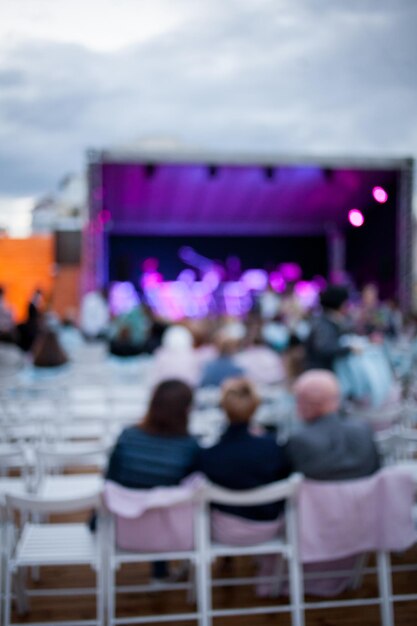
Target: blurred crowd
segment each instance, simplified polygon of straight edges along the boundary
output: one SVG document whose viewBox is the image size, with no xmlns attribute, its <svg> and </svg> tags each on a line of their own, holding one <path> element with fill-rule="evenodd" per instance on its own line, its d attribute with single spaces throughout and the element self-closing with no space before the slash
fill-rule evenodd
<svg viewBox="0 0 417 626">
<path fill-rule="evenodd" d="M 27 305 L 26 319 L 16 325 L 4 288 L 0 287 L 0 367 L 20 362 L 35 368 L 55 368 L 71 363 L 71 353 L 84 342 L 100 341 L 106 343 L 109 355 L 121 359 L 151 354 L 154 361 L 154 384 L 174 375 L 193 386 L 219 385 L 229 376 L 246 375 L 255 382 L 270 384 L 293 380 L 306 369 L 321 368 L 335 371 L 340 378 L 346 377 L 348 357 L 364 355 L 371 346 L 379 346 L 390 366 L 400 369 L 406 365 L 397 362 L 398 346 L 408 346 L 411 352 L 417 329 L 415 316 L 404 316 L 395 301 L 379 301 L 377 286 L 370 284 L 363 289 L 359 298 L 352 299 L 347 289 L 341 286 L 331 286 L 322 291 L 319 303 L 307 309 L 291 288 L 279 295 L 270 288 L 258 295 L 250 312 L 242 319 L 220 316 L 171 322 L 155 315 L 149 307 L 140 302 L 116 315 L 111 315 L 105 291 L 90 292 L 83 297 L 78 315 L 72 310 L 61 320 L 47 304 L 47 299 L 40 289 L 36 289 Z M 355 361 L 350 359 L 350 366 L 355 367 Z"/>
</svg>

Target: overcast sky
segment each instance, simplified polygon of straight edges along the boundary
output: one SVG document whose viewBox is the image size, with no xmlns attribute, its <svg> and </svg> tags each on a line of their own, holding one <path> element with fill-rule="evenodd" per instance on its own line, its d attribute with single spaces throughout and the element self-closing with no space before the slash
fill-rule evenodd
<svg viewBox="0 0 417 626">
<path fill-rule="evenodd" d="M 86 147 L 124 146 L 148 138 L 167 138 L 192 147 L 223 151 L 237 150 L 291 154 L 383 156 L 417 156 L 417 0 L 0 0 L 0 224 L 8 226 L 13 234 L 24 234 L 28 221 L 28 211 L 35 198 L 53 191 L 64 174 L 83 170 Z"/>
</svg>

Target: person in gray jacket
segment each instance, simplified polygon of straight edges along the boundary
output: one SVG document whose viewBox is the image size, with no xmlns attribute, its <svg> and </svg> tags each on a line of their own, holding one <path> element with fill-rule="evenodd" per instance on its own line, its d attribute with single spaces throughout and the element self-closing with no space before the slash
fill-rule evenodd
<svg viewBox="0 0 417 626">
<path fill-rule="evenodd" d="M 311 370 L 301 375 L 295 384 L 294 391 L 298 413 L 303 422 L 298 431 L 291 436 L 287 444 L 287 452 L 294 471 L 301 472 L 308 478 L 318 480 L 339 480 L 354 479 L 370 475 L 379 469 L 380 461 L 370 425 L 362 420 L 349 417 L 341 417 L 339 413 L 340 405 L 340 391 L 337 378 L 328 370 Z"/>
</svg>

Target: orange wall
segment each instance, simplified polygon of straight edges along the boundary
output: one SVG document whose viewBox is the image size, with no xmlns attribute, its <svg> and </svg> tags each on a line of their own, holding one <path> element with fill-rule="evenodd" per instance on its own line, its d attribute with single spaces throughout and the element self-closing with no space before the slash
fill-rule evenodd
<svg viewBox="0 0 417 626">
<path fill-rule="evenodd" d="M 53 236 L 35 236 L 25 239 L 14 239 L 6 237 L 0 237 L 0 284 L 6 288 L 6 301 L 13 307 L 17 321 L 21 321 L 26 317 L 27 304 L 35 288 L 39 287 L 43 290 L 46 298 L 50 297 L 52 291 L 54 278 L 54 245 Z"/>
<path fill-rule="evenodd" d="M 80 297 L 80 266 L 60 266 L 56 268 L 53 292 L 51 300 L 51 307 L 61 318 L 72 313 L 77 317 Z"/>
</svg>

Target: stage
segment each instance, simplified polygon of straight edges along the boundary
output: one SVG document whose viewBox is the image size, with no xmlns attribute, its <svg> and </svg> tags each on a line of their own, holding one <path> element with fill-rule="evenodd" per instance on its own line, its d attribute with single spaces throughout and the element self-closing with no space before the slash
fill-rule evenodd
<svg viewBox="0 0 417 626">
<path fill-rule="evenodd" d="M 89 176 L 90 218 L 84 240 L 84 291 L 114 282 L 129 282 L 140 289 L 150 268 L 160 283 L 201 283 L 208 271 L 215 269 L 221 282 L 240 284 L 248 270 L 259 270 L 278 287 L 281 264 L 293 263 L 301 269 L 296 280 L 309 284 L 313 281 L 348 282 L 355 290 L 370 282 L 376 283 L 383 298 L 399 298 L 405 310 L 409 306 L 411 289 L 411 201 L 412 163 L 410 159 L 358 160 L 280 159 L 271 157 L 176 154 L 122 154 L 111 152 L 90 153 Z"/>
</svg>

